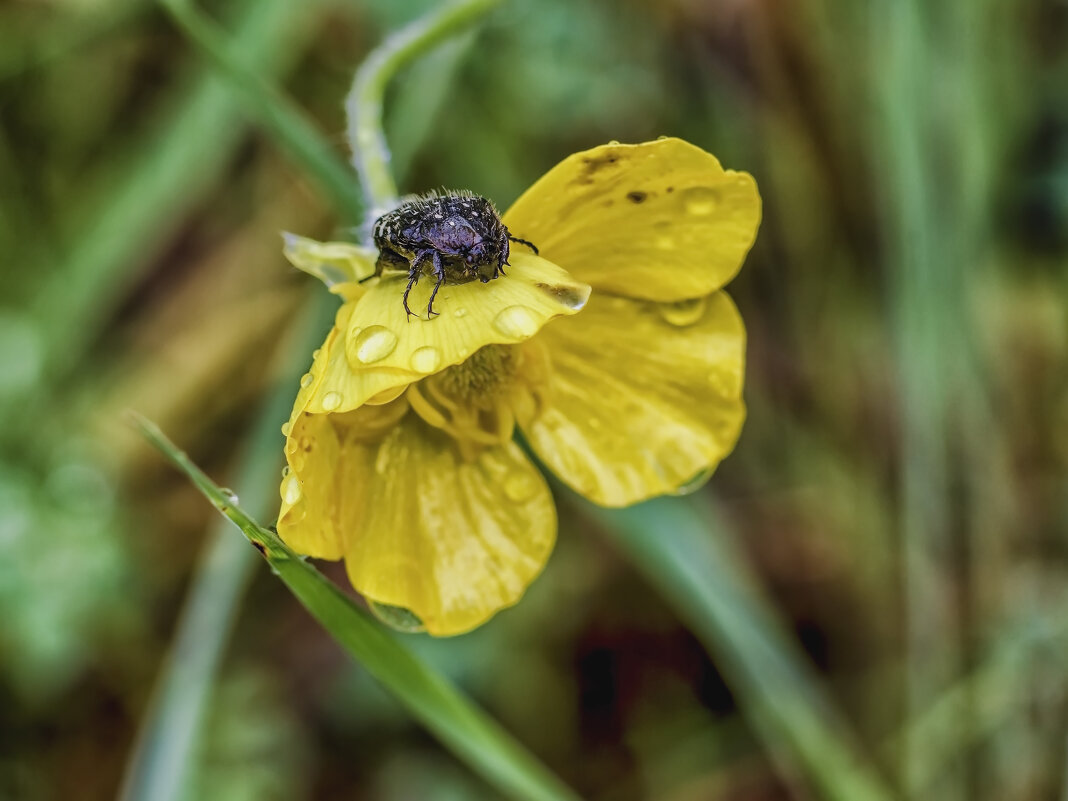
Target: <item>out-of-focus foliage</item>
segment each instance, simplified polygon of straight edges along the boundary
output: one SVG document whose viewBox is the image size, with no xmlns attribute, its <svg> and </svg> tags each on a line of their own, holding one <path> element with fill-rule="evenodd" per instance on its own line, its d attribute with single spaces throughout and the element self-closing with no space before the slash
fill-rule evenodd
<svg viewBox="0 0 1068 801">
<path fill-rule="evenodd" d="M 402 191 L 464 186 L 505 205 L 563 155 L 601 142 L 681 135 L 758 178 L 766 213 L 757 247 L 731 288 L 749 328 L 748 421 L 739 445 L 705 491 L 719 511 L 708 536 L 732 538 L 771 595 L 779 624 L 804 647 L 874 765 L 916 798 L 1028 801 L 1063 796 L 1068 710 L 1063 655 L 1068 579 L 1068 7 L 1053 0 L 706 2 L 508 0 L 481 27 L 400 76 L 387 98 L 387 125 Z M 0 8 L 0 572 L 0 799 L 113 798 L 165 655 L 211 511 L 120 423 L 131 406 L 158 421 L 215 476 L 227 479 L 257 404 L 282 369 L 272 358 L 287 337 L 306 282 L 282 261 L 280 229 L 326 240 L 347 234 L 309 177 L 245 120 L 239 104 L 152 3 L 17 0 Z M 608 800 L 811 797 L 739 709 L 714 660 L 590 518 L 565 506 L 558 550 L 521 605 L 459 640 L 409 639 L 585 796 Z M 245 601 L 199 742 L 188 798 L 492 798 L 491 792 L 408 720 L 262 570 Z M 264 74 L 280 83 L 345 155 L 342 103 L 356 65 L 376 41 L 433 3 L 222 0 L 203 4 Z"/>
</svg>

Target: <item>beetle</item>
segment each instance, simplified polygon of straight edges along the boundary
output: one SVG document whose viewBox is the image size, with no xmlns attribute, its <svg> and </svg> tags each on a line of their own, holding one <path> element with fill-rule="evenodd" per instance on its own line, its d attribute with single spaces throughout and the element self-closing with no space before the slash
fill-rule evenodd
<svg viewBox="0 0 1068 801">
<path fill-rule="evenodd" d="M 373 241 L 379 252 L 373 277 L 382 275 L 384 270 L 400 270 L 408 272 L 408 282 L 401 300 L 407 315 L 413 314 L 408 304 L 409 294 L 423 273 L 435 275 L 436 281 L 427 306 L 428 318 L 438 314 L 433 308 L 434 298 L 443 283 L 461 284 L 477 279 L 484 283 L 505 274 L 503 268 L 509 264 L 510 241 L 525 245 L 537 254 L 538 250 L 531 242 L 512 236 L 490 200 L 466 190 L 433 192 L 407 201 L 377 219 L 373 226 Z"/>
</svg>

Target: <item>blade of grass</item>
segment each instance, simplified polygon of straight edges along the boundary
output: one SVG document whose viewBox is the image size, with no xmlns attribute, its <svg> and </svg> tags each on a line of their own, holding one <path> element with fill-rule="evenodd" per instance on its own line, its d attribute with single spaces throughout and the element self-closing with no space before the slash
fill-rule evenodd
<svg viewBox="0 0 1068 801">
<path fill-rule="evenodd" d="M 585 514 L 597 521 L 669 602 L 709 651 L 738 701 L 741 710 L 789 777 L 793 766 L 801 768 L 822 798 L 844 801 L 891 801 L 893 794 L 857 750 L 841 718 L 772 611 L 755 590 L 742 558 L 731 546 L 724 525 L 711 507 L 698 505 L 696 499 L 658 499 L 619 512 L 585 505 Z"/>
<path fill-rule="evenodd" d="M 410 713 L 455 754 L 510 798 L 546 801 L 573 800 L 579 798 L 491 718 L 442 677 L 427 666 L 307 562 L 288 548 L 275 532 L 258 524 L 237 502 L 235 497 L 215 484 L 150 421 L 131 412 L 135 425 L 198 489 L 226 517 L 239 528 L 303 605 L 337 642 L 406 707 Z"/>
<path fill-rule="evenodd" d="M 250 63 L 222 30 L 188 0 L 159 0 L 161 4 L 184 33 L 210 62 L 256 122 L 264 127 L 278 145 L 310 176 L 315 179 L 331 200 L 336 210 L 350 226 L 362 222 L 363 206 L 358 185 L 350 168 L 334 151 L 299 107 L 265 78 L 254 64 Z"/>
<path fill-rule="evenodd" d="M 227 521 L 221 520 L 210 531 L 183 608 L 170 651 L 126 769 L 120 801 L 172 801 L 182 797 L 203 713 L 244 593 L 256 565 L 253 551 L 231 533 Z M 267 515 L 277 508 L 276 486 L 282 462 L 278 421 L 286 419 L 300 372 L 291 369 L 292 375 L 283 375 L 256 417 L 244 453 L 240 456 L 236 484 L 249 507 Z M 299 329 L 278 363 L 299 366 L 318 343 L 336 308 L 336 299 L 314 286 Z"/>
<path fill-rule="evenodd" d="M 947 133 L 942 99 L 931 93 L 930 74 L 946 75 L 946 46 L 932 8 L 914 0 L 878 5 L 872 36 L 880 124 L 874 132 L 887 240 L 888 278 L 898 383 L 900 393 L 901 456 L 899 463 L 902 599 L 905 629 L 905 729 L 913 734 L 902 746 L 900 776 L 907 798 L 961 801 L 975 796 L 963 765 L 944 771 L 938 786 L 922 793 L 923 770 L 929 751 L 937 746 L 924 740 L 925 730 L 907 728 L 964 670 L 964 629 L 969 611 L 954 597 L 960 578 L 954 550 L 963 546 L 951 497 L 956 477 L 951 452 L 953 419 L 975 420 L 968 393 L 956 393 L 969 356 L 964 340 L 968 314 L 961 313 L 967 293 L 961 274 L 962 210 L 957 205 L 957 160 L 968 147 L 953 139 L 949 159 L 932 159 L 951 140 L 940 141 Z M 974 704 L 958 705 L 961 729 L 973 725 Z"/>
</svg>

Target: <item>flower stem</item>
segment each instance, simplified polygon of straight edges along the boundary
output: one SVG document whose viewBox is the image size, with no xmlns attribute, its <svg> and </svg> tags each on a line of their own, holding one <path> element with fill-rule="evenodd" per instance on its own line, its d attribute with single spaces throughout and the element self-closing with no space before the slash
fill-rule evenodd
<svg viewBox="0 0 1068 801">
<path fill-rule="evenodd" d="M 356 72 L 352 88 L 346 100 L 348 138 L 353 154 L 353 163 L 361 178 L 368 207 L 375 216 L 396 203 L 398 192 L 390 167 L 391 157 L 383 128 L 383 100 L 386 87 L 396 73 L 431 48 L 477 20 L 499 4 L 500 0 L 460 0 L 442 7 L 439 11 L 418 19 L 390 36 L 370 54 Z"/>
</svg>

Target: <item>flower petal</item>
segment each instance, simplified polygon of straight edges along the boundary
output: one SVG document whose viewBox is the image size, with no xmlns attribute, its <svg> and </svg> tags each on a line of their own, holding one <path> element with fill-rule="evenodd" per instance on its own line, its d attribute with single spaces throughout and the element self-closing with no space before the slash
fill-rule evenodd
<svg viewBox="0 0 1068 801">
<path fill-rule="evenodd" d="M 401 301 L 408 275 L 387 272 L 377 282 L 365 284 L 367 291 L 357 303 L 347 304 L 338 315 L 333 332 L 322 349 L 321 374 L 313 367 L 313 388 L 305 407 L 310 412 L 345 412 L 366 403 L 389 400 L 410 383 L 463 361 L 487 344 L 514 344 L 528 339 L 553 317 L 576 314 L 585 304 L 591 288 L 574 280 L 561 268 L 537 256 L 516 253 L 506 275 L 490 281 L 442 285 L 434 304 L 438 317 L 407 317 Z M 425 313 L 434 282 L 424 275 L 410 294 L 409 306 Z"/>
<path fill-rule="evenodd" d="M 604 145 L 568 157 L 530 187 L 502 218 L 513 235 L 533 242 L 541 253 L 599 291 L 655 301 L 673 301 L 704 296 L 722 287 L 736 274 L 755 239 L 761 216 L 761 201 L 753 178 L 747 173 L 724 170 L 714 156 L 682 140 L 670 138 L 634 145 Z"/>
<path fill-rule="evenodd" d="M 297 268 L 323 281 L 330 290 L 348 300 L 355 300 L 363 293 L 359 281 L 374 275 L 377 251 L 348 242 L 320 242 L 283 231 L 284 255 Z"/>
<path fill-rule="evenodd" d="M 552 498 L 542 476 L 515 444 L 485 449 L 474 461 L 462 460 L 452 439 L 430 427 L 406 409 L 404 398 L 386 406 L 366 407 L 341 415 L 301 415 L 293 433 L 312 444 L 298 470 L 295 465 L 283 485 L 283 509 L 278 525 L 280 536 L 296 550 L 333 559 L 343 555 L 352 585 L 369 600 L 411 610 L 435 636 L 459 634 L 481 624 L 499 610 L 515 603 L 546 563 L 555 541 L 556 519 Z M 399 421 L 390 419 L 399 411 L 404 415 Z M 286 492 L 295 503 L 285 503 Z"/>
<path fill-rule="evenodd" d="M 679 304 L 657 304 L 595 294 L 583 315 L 545 328 L 537 343 L 548 346 L 553 364 L 547 406 L 532 420 L 518 421 L 527 439 L 541 460 L 576 491 L 602 506 L 626 506 L 654 496 L 678 491 L 704 471 L 710 471 L 733 449 L 746 413 L 741 395 L 744 369 L 745 330 L 739 313 L 726 293 Z"/>
</svg>

